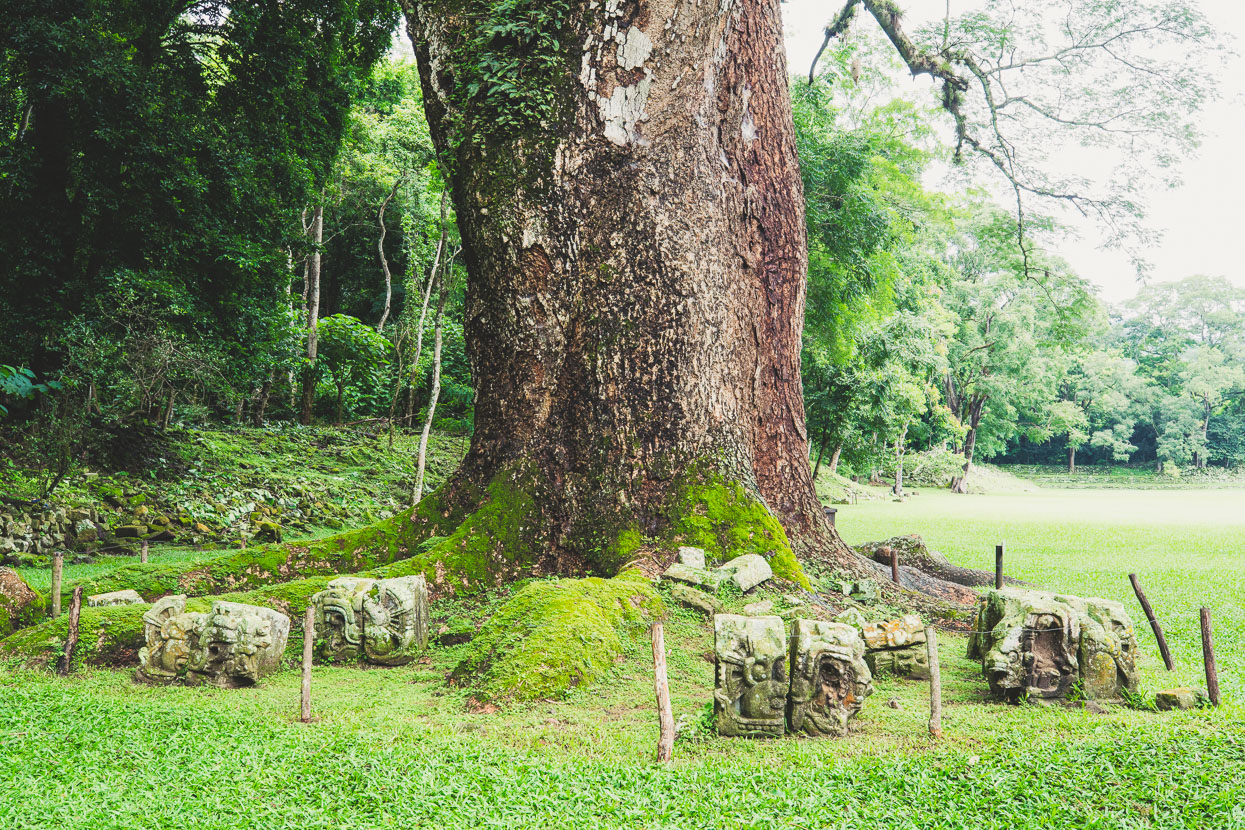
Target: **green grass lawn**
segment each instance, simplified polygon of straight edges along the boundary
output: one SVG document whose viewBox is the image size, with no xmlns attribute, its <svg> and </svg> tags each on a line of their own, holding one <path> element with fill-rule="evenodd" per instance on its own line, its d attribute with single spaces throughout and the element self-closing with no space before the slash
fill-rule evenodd
<svg viewBox="0 0 1245 830">
<path fill-rule="evenodd" d="M 315 668 L 313 725 L 297 724 L 298 673 L 288 668 L 251 690 L 140 687 L 124 671 L 91 671 L 66 679 L 15 669 L 0 670 L 0 828 L 661 827 L 938 828 L 1245 828 L 1245 717 L 1241 656 L 1245 623 L 1245 492 L 1042 492 L 1033 494 L 959 497 L 927 492 L 902 504 L 882 501 L 840 507 L 839 526 L 850 542 L 916 531 L 961 565 L 989 566 L 995 541 L 1007 539 L 1009 572 L 1045 586 L 1125 600 L 1139 625 L 1144 687 L 1201 681 L 1194 613 L 1200 603 L 1213 608 L 1226 704 L 1222 710 L 1162 714 L 1111 706 L 1105 715 L 1063 706 L 1008 706 L 988 700 L 978 666 L 964 658 L 964 638 L 942 636 L 946 738 L 935 745 L 926 735 L 928 695 L 926 684 L 882 679 L 850 738 L 732 741 L 693 728 L 675 746 L 675 763 L 666 769 L 651 762 L 657 734 L 647 638 L 639 630 L 607 681 L 566 698 L 487 713 L 470 711 L 464 693 L 443 683 L 465 647 L 433 648 L 424 662 L 392 670 Z M 666 627 L 675 714 L 696 721 L 712 698 L 711 632 L 702 618 L 679 608 Z M 1138 572 L 1168 626 L 1178 665 L 1174 678 L 1164 672 L 1126 581 L 1129 570 Z"/>
</svg>

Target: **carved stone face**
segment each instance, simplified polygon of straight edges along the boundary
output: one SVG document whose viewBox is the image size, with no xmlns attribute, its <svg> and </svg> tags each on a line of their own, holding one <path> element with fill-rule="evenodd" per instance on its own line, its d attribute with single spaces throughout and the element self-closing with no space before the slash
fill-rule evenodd
<svg viewBox="0 0 1245 830">
<path fill-rule="evenodd" d="M 871 673 L 864 659 L 864 642 L 855 628 L 846 624 L 799 619 L 795 621 L 790 642 L 791 680 L 787 709 L 788 723 L 792 732 L 804 732 L 810 735 L 826 735 L 841 736 L 847 733 L 849 720 L 859 713 L 867 696 L 872 693 Z"/>
<path fill-rule="evenodd" d="M 157 682 L 172 682 L 183 680 L 188 684 L 212 683 L 230 688 L 252 685 L 264 674 L 276 666 L 285 649 L 289 628 L 289 618 L 271 609 L 221 601 L 215 602 L 210 612 L 185 612 L 186 596 L 178 595 L 160 599 L 144 616 L 146 645 L 139 653 L 139 679 Z"/>
<path fill-rule="evenodd" d="M 289 618 L 269 609 L 218 600 L 199 622 L 198 633 L 188 665 L 187 682 L 191 684 L 206 682 L 230 688 L 254 685 L 264 673 L 275 667 L 284 651 L 289 629 Z"/>
<path fill-rule="evenodd" d="M 357 659 L 363 648 L 364 626 L 364 615 L 363 610 L 365 597 L 377 582 L 372 579 L 346 576 L 334 579 L 327 584 L 325 590 L 314 595 L 312 601 L 316 609 L 316 631 L 321 657 L 331 661 L 347 661 Z"/>
<path fill-rule="evenodd" d="M 381 665 L 402 665 L 413 659 L 426 643 L 428 633 L 427 594 L 426 583 L 422 575 L 400 578 L 380 580 L 364 599 L 363 609 L 364 631 L 364 650 L 367 661 Z"/>
<path fill-rule="evenodd" d="M 146 646 L 139 650 L 139 678 L 154 682 L 173 682 L 181 677 L 189 659 L 191 637 L 202 614 L 184 612 L 186 595 L 175 595 L 160 599 L 143 615 Z"/>
<path fill-rule="evenodd" d="M 1082 615 L 1062 597 L 1042 592 L 1004 589 L 988 592 L 980 607 L 970 656 L 978 656 L 993 694 L 1015 701 L 1024 695 L 1041 698 L 1063 698 L 1082 670 L 1078 655 L 1082 640 Z"/>
<path fill-rule="evenodd" d="M 719 734 L 730 736 L 781 736 L 784 731 L 784 712 L 788 687 L 786 648 L 783 621 L 777 617 L 749 617 L 719 614 L 714 617 L 716 669 L 715 709 Z"/>
<path fill-rule="evenodd" d="M 312 601 L 316 609 L 317 633 L 321 658 L 333 661 L 349 661 L 362 657 L 370 662 L 382 665 L 400 665 L 409 662 L 426 645 L 428 633 L 428 604 L 426 582 L 421 575 L 379 580 L 352 577 L 340 577 L 329 582 L 325 590 L 313 596 Z"/>
</svg>

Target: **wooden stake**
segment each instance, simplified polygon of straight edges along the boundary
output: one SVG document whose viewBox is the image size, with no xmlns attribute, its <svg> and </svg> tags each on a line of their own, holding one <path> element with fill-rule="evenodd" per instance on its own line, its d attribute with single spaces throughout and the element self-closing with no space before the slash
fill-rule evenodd
<svg viewBox="0 0 1245 830">
<path fill-rule="evenodd" d="M 1142 589 L 1136 574 L 1131 572 L 1128 576 L 1138 600 L 1141 605 L 1155 636 L 1167 671 L 1173 671 L 1174 665 L 1164 633 L 1160 624 L 1157 620 L 1150 604 Z"/>
<path fill-rule="evenodd" d="M 301 721 L 308 724 L 311 720 L 311 672 L 315 631 L 315 609 L 313 604 L 309 604 L 306 610 L 304 621 L 304 636 L 302 666 L 301 709 Z"/>
<path fill-rule="evenodd" d="M 74 589 L 69 616 L 68 631 L 64 652 L 58 666 L 58 671 L 62 676 L 69 673 L 73 652 L 76 647 L 79 637 L 79 623 L 83 588 L 80 584 Z"/>
<path fill-rule="evenodd" d="M 896 548 L 889 548 L 889 557 L 892 580 L 896 585 L 900 583 L 899 573 L 898 554 Z"/>
<path fill-rule="evenodd" d="M 1202 607 L 1200 611 L 1200 620 L 1202 641 L 1208 697 L 1213 706 L 1219 707 L 1221 702 L 1213 645 L 1210 612 L 1208 608 Z"/>
<path fill-rule="evenodd" d="M 141 543 L 140 556 L 140 564 L 148 564 L 149 540 L 143 539 Z"/>
<path fill-rule="evenodd" d="M 63 552 L 58 551 L 53 554 L 52 573 L 52 585 L 51 589 L 52 599 L 52 617 L 56 618 L 60 616 L 62 600 L 61 598 L 62 584 L 63 564 L 64 556 Z"/>
<path fill-rule="evenodd" d="M 1004 543 L 996 544 L 995 555 L 995 589 L 1002 589 L 1003 585 L 1003 573 Z"/>
<path fill-rule="evenodd" d="M 931 692 L 929 730 L 931 737 L 936 740 L 942 738 L 943 734 L 941 722 L 941 684 L 936 632 L 933 626 L 926 626 L 925 632 L 930 675 L 930 684 Z"/>
<path fill-rule="evenodd" d="M 657 760 L 664 763 L 671 762 L 674 738 L 674 724 L 669 695 L 665 653 L 663 624 L 655 621 L 651 628 L 652 645 L 655 673 L 655 690 L 659 717 L 660 733 L 657 755 Z"/>
</svg>

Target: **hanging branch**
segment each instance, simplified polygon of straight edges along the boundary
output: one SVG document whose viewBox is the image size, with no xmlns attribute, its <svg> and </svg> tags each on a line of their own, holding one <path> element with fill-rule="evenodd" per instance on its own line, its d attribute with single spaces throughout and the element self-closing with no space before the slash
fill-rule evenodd
<svg viewBox="0 0 1245 830">
<path fill-rule="evenodd" d="M 962 160 L 965 148 L 988 162 L 1008 183 L 1014 194 L 1017 218 L 1016 239 L 1028 277 L 1032 247 L 1026 238 L 1026 197 L 1059 202 L 1102 224 L 1114 244 L 1147 237 L 1139 223 L 1143 207 L 1129 192 L 1165 165 L 1173 153 L 1194 147 L 1197 137 L 1193 117 L 1202 102 L 1214 94 L 1214 76 L 1195 65 L 1213 53 L 1217 35 L 1195 9 L 1173 6 L 1150 6 L 1140 0 L 1129 0 L 1112 9 L 1069 0 L 1066 16 L 1056 27 L 1048 24 L 1042 4 L 1001 9 L 1002 17 L 993 19 L 990 5 L 972 28 L 955 32 L 948 14 L 926 39 L 940 46 L 919 46 L 903 28 L 902 13 L 893 0 L 847 0 L 825 30 L 825 41 L 809 73 L 811 84 L 819 58 L 830 40 L 844 35 L 860 6 L 873 17 L 913 76 L 928 75 L 941 86 L 940 105 L 953 119 L 956 138 L 955 159 Z M 1043 129 L 1053 129 L 1087 143 L 1119 143 L 1126 168 L 1109 191 L 1091 196 L 1088 181 L 1072 178 L 1060 183 L 1022 161 L 1023 156 L 1040 157 L 1050 144 Z M 1035 51 L 1031 54 L 1012 34 L 1030 25 L 1039 34 L 1026 34 Z M 1048 49 L 1044 34 L 1061 41 Z"/>
</svg>

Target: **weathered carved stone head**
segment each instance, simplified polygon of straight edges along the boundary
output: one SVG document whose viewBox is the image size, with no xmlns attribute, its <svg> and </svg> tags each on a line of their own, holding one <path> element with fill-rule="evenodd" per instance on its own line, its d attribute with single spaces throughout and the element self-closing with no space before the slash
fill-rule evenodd
<svg viewBox="0 0 1245 830">
<path fill-rule="evenodd" d="M 232 602 L 214 601 L 211 611 L 186 611 L 186 596 L 180 594 L 159 599 L 142 617 L 147 644 L 138 651 L 138 679 L 159 683 L 170 683 L 180 680 L 189 685 L 212 683 L 229 689 L 253 685 L 280 662 L 290 630 L 290 618 L 272 609 Z"/>
<path fill-rule="evenodd" d="M 858 631 L 852 626 L 840 623 L 797 619 L 794 623 L 790 643 L 791 680 L 787 705 L 787 719 L 791 731 L 815 735 L 841 736 L 847 734 L 849 720 L 860 712 L 866 697 L 872 693 L 872 676 L 864 659 L 865 645 Z"/>
<path fill-rule="evenodd" d="M 1069 605 L 1046 593 L 1005 588 L 988 592 L 979 607 L 976 631 L 970 641 L 970 657 L 979 657 L 992 692 L 1011 701 L 1026 695 L 1041 698 L 1063 697 L 1078 675 L 1077 652 L 1080 640 L 1080 618 Z"/>
<path fill-rule="evenodd" d="M 138 678 L 151 682 L 173 682 L 183 677 L 190 654 L 193 636 L 203 613 L 185 613 L 186 595 L 173 595 L 159 599 L 143 616 L 146 645 L 139 652 Z"/>
<path fill-rule="evenodd" d="M 362 652 L 364 623 L 363 610 L 364 598 L 377 582 L 373 579 L 348 576 L 332 579 L 326 586 L 325 590 L 313 595 L 312 600 L 315 607 L 316 633 L 320 642 L 318 646 L 322 658 L 334 661 L 345 661 L 357 659 Z"/>
<path fill-rule="evenodd" d="M 317 636 L 320 640 L 319 650 L 322 658 L 333 661 L 347 661 L 362 658 L 379 665 L 402 665 L 413 659 L 426 645 L 428 634 L 428 597 L 424 576 L 415 576 L 378 580 L 348 576 L 336 578 L 328 583 L 325 590 L 314 595 L 312 601 L 316 609 Z"/>
<path fill-rule="evenodd" d="M 975 634 L 970 641 L 968 657 L 982 660 L 983 669 L 994 693 L 1014 700 L 1023 694 L 1048 698 L 1064 696 L 1074 680 L 1080 679 L 1086 698 L 1097 699 L 1118 697 L 1122 689 L 1137 689 L 1135 630 L 1122 604 L 1108 600 L 1012 589 L 989 591 L 980 603 Z"/>
<path fill-rule="evenodd" d="M 423 575 L 379 580 L 364 597 L 364 651 L 367 661 L 382 665 L 401 665 L 409 662 L 426 646 L 429 626 L 427 586 Z"/>
<path fill-rule="evenodd" d="M 783 623 L 780 617 L 752 617 L 719 614 L 714 617 L 716 670 L 715 709 L 718 733 L 725 736 L 765 737 L 780 736 L 784 733 L 784 712 L 788 688 L 787 655 Z"/>
<path fill-rule="evenodd" d="M 208 682 L 228 689 L 254 685 L 260 677 L 275 668 L 285 650 L 290 626 L 289 618 L 271 609 L 231 602 L 215 601 L 210 611 L 201 617 L 196 627 L 197 637 L 187 663 L 186 682 L 191 685 Z"/>
</svg>

